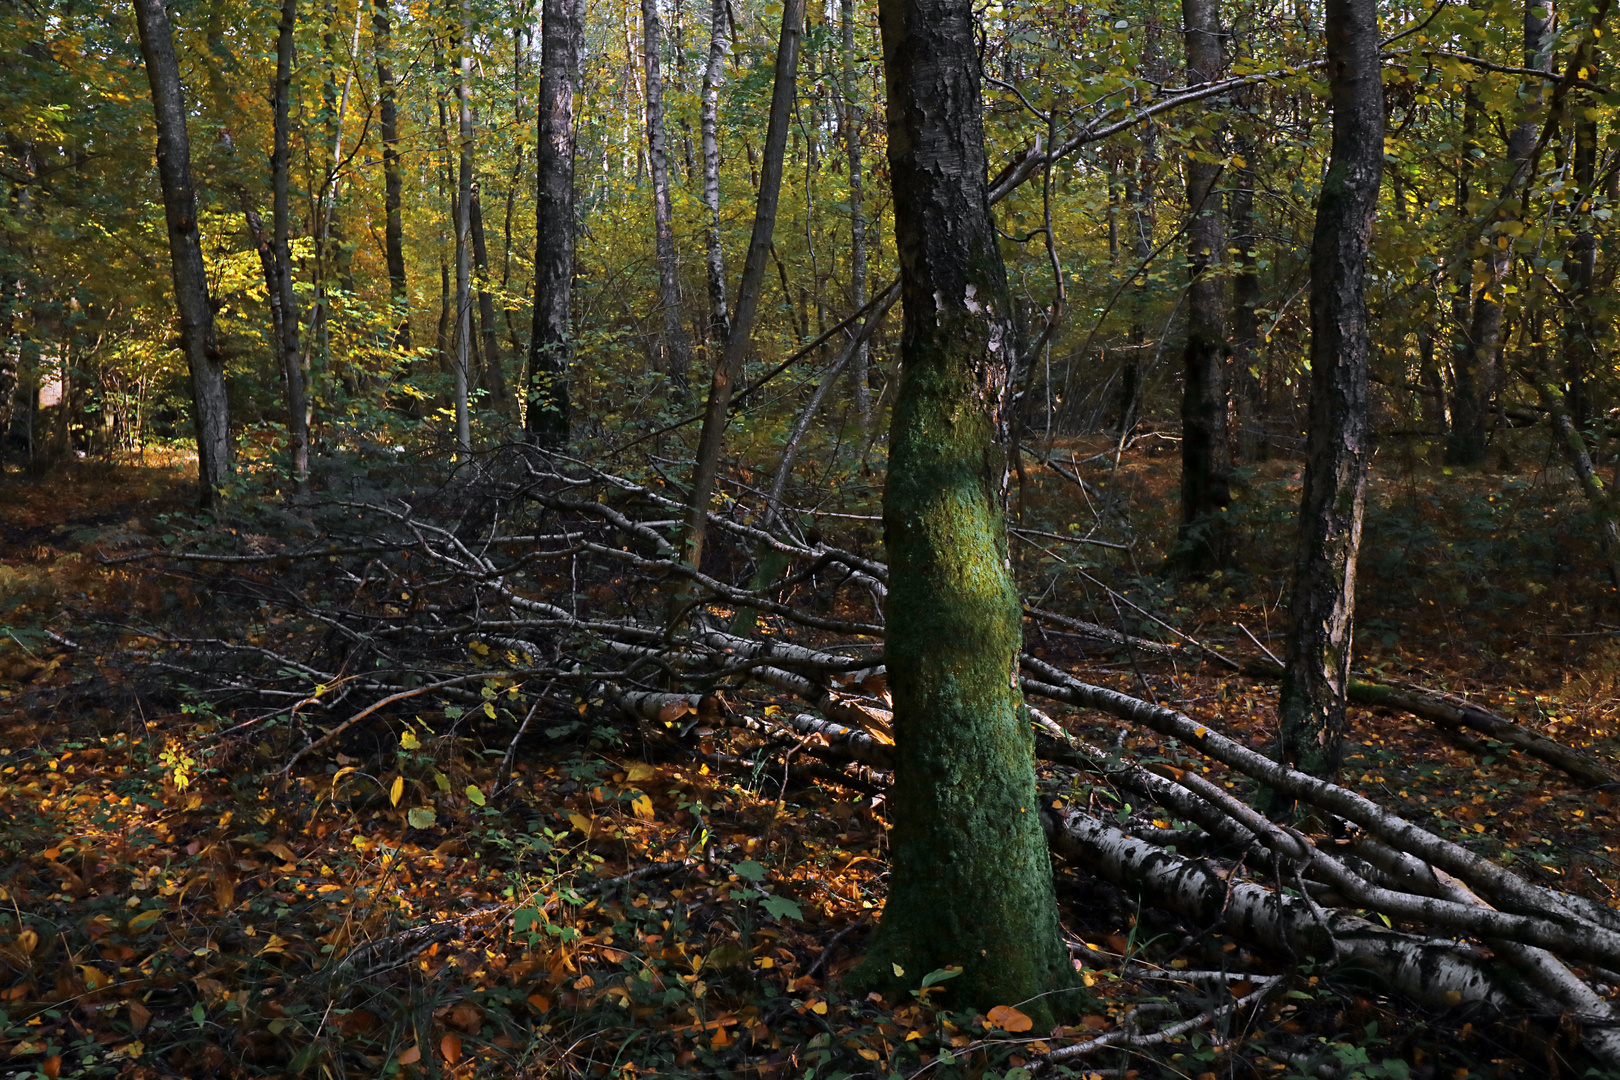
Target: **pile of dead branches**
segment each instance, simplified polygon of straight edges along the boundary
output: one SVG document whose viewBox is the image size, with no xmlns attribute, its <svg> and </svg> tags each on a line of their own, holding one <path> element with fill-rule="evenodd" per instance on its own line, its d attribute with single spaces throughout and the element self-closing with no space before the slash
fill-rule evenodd
<svg viewBox="0 0 1620 1080">
<path fill-rule="evenodd" d="M 793 762 L 796 774 L 875 795 L 887 787 L 892 760 L 882 647 L 886 569 L 880 558 L 792 524 L 799 514 L 753 512 L 742 499 L 711 516 L 711 547 L 701 570 L 682 564 L 675 547 L 686 493 L 670 482 L 632 480 L 571 459 L 516 448 L 474 463 L 444 485 L 383 500 L 334 500 L 306 509 L 314 544 L 282 547 L 237 530 L 195 536 L 183 548 L 129 555 L 223 597 L 237 631 L 183 637 L 141 626 L 142 662 L 209 696 L 239 719 L 223 739 L 275 730 L 292 739 L 280 770 L 289 776 L 325 751 L 358 744 L 372 726 L 429 698 L 454 703 L 473 724 L 516 702 L 504 775 L 523 740 L 594 709 L 636 726 L 643 738 L 684 744 L 719 767 Z M 1620 912 L 1579 895 L 1540 886 L 1346 788 L 1292 771 L 1200 719 L 1102 687 L 1026 653 L 1024 696 L 1109 715 L 1164 739 L 1152 764 L 1121 748 L 1092 746 L 1031 706 L 1037 751 L 1051 769 L 1127 792 L 1151 813 L 1102 818 L 1071 801 L 1046 807 L 1045 822 L 1055 853 L 1197 926 L 1223 931 L 1270 953 L 1363 973 L 1421 1003 L 1577 1024 L 1586 1050 L 1607 1067 L 1620 1069 L 1620 1016 L 1597 987 L 1620 982 Z M 1507 724 L 1475 708 L 1407 691 L 1393 705 L 1459 724 Z M 1605 766 L 1537 735 L 1519 746 L 1593 782 L 1611 775 Z M 745 755 L 717 753 L 709 736 L 726 726 L 753 733 Z M 1148 643 L 1092 626 L 1097 642 L 1198 653 L 1197 643 Z M 1240 797 L 1246 789 L 1300 810 L 1280 824 Z M 774 560 L 788 569 L 761 586 L 757 568 Z M 1051 612 L 1030 611 L 1074 631 L 1087 625 Z M 1118 1035 L 1118 1039 L 1166 1039 L 1166 1029 Z"/>
</svg>

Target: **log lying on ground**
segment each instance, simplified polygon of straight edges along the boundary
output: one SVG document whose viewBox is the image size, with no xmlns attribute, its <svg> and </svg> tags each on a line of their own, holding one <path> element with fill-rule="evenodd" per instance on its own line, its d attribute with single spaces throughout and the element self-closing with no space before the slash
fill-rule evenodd
<svg viewBox="0 0 1620 1080">
<path fill-rule="evenodd" d="M 1377 835 L 1390 845 L 1460 879 L 1495 904 L 1511 910 L 1581 927 L 1606 952 L 1620 950 L 1620 912 L 1577 896 L 1533 885 L 1478 855 L 1422 829 L 1355 792 L 1287 768 L 1180 713 L 1106 688 L 1086 684 L 1045 662 L 1025 656 L 1023 665 L 1040 677 L 1023 679 L 1026 693 L 1108 713 L 1185 743 L 1192 749 L 1290 797 L 1351 822 Z"/>
<path fill-rule="evenodd" d="M 1217 927 L 1241 939 L 1300 954 L 1333 955 L 1341 964 L 1366 971 L 1409 998 L 1436 1007 L 1480 1006 L 1497 1013 L 1516 1005 L 1549 1020 L 1570 1017 L 1582 1027 L 1583 1045 L 1608 1068 L 1620 1068 L 1620 1037 L 1615 1010 L 1571 975 L 1550 983 L 1524 978 L 1519 965 L 1494 964 L 1479 950 L 1451 940 L 1395 931 L 1341 911 L 1325 910 L 1304 898 L 1288 897 L 1255 883 L 1225 880 L 1204 863 L 1168 852 L 1074 809 L 1046 809 L 1042 818 L 1054 850 L 1075 864 L 1202 926 Z"/>
<path fill-rule="evenodd" d="M 1605 1066 L 1620 1067 L 1620 1020 L 1610 1006 L 1547 951 L 1489 938 L 1490 950 L 1508 963 L 1493 963 L 1490 953 L 1453 939 L 1394 930 L 1340 910 L 1325 909 L 1307 896 L 1290 897 L 1258 884 L 1220 875 L 1206 862 L 1181 856 L 1074 809 L 1047 808 L 1043 818 L 1053 849 L 1089 871 L 1140 895 L 1155 906 L 1269 951 L 1332 957 L 1335 963 L 1369 973 L 1395 991 L 1436 1008 L 1473 1005 L 1491 1012 L 1519 1009 L 1550 1020 L 1568 1016 L 1583 1027 L 1584 1044 Z M 1192 804 L 1207 799 L 1205 809 L 1233 811 L 1206 780 L 1202 791 L 1187 792 L 1183 785 L 1132 765 L 1118 765 L 1114 770 L 1155 791 L 1160 799 L 1241 843 L 1269 829 L 1298 843 L 1249 811 L 1249 819 L 1222 826 Z M 1333 884 L 1360 892 L 1355 898 L 1378 910 L 1399 909 L 1390 892 L 1340 880 Z M 848 746 L 850 757 L 876 765 L 889 748 L 857 732 Z M 1458 906 L 1471 903 L 1487 913 L 1480 900 L 1453 886 L 1448 901 Z M 1204 1016 L 1181 1022 L 1191 1030 L 1212 1020 Z M 798 716 L 814 730 L 827 722 Z M 1100 749 L 1083 747 L 1088 754 L 1104 757 Z"/>
<path fill-rule="evenodd" d="M 1450 729 L 1466 727 L 1530 755 L 1591 786 L 1620 785 L 1620 773 L 1584 752 L 1558 742 L 1456 696 L 1415 688 L 1360 679 L 1351 681 L 1346 692 L 1349 702 L 1366 707 L 1398 710 Z M 1154 641 L 1040 609 L 1025 608 L 1028 617 L 1109 646 L 1150 656 L 1216 663 L 1246 677 L 1272 682 L 1281 681 L 1282 668 L 1270 662 L 1250 659 L 1240 661 L 1197 643 L 1178 645 Z"/>
</svg>

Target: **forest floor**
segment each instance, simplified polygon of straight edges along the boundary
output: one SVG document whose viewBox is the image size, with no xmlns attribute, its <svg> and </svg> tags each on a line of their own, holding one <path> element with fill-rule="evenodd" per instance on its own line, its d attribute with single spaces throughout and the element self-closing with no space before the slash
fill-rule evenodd
<svg viewBox="0 0 1620 1080">
<path fill-rule="evenodd" d="M 314 756 L 285 784 L 277 775 L 292 747 L 229 734 L 234 719 L 146 669 L 140 626 L 187 624 L 198 584 L 99 555 L 142 549 L 194 528 L 186 462 L 159 458 L 140 464 L 73 463 L 39 479 L 0 475 L 0 907 L 0 1073 L 7 1076 L 532 1075 L 966 1076 L 1018 1080 L 1048 1045 L 1109 1030 L 1195 955 L 1225 956 L 1231 971 L 1290 971 L 1290 989 L 1247 1024 L 1143 1051 L 1099 1055 L 1075 1075 L 1429 1077 L 1580 1075 L 1565 1032 L 1432 1011 L 1210 934 L 1189 945 L 1175 924 L 1069 865 L 1057 869 L 1066 932 L 1078 946 L 1088 1004 L 1070 1028 L 1035 1033 L 1015 1007 L 967 1017 L 934 1009 L 923 973 L 911 1001 L 845 1000 L 836 990 L 884 903 L 883 799 L 792 777 L 797 763 L 743 770 L 748 734 L 699 728 L 693 753 L 628 733 L 582 701 L 580 722 L 523 746 L 509 790 L 495 791 L 510 732 L 472 722 L 450 739 L 408 709 L 388 721 L 386 754 Z M 1568 481 L 1548 470 L 1455 475 L 1421 464 L 1387 469 L 1372 486 L 1362 564 L 1357 667 L 1469 698 L 1607 760 L 1620 750 L 1620 618 L 1598 581 L 1592 530 Z M 1284 462 L 1262 464 L 1242 476 L 1234 572 L 1196 583 L 1159 572 L 1173 537 L 1175 446 L 1147 438 L 1117 460 L 1088 442 L 1062 443 L 1052 457 L 1087 480 L 1086 490 L 1031 462 L 1019 498 L 1019 571 L 1028 591 L 1083 618 L 1146 634 L 1131 604 L 1234 656 L 1279 651 L 1297 480 Z M 1531 878 L 1612 903 L 1620 884 L 1613 800 L 1507 749 L 1397 714 L 1356 709 L 1344 783 Z M 1030 625 L 1047 658 L 1096 682 L 1166 703 L 1261 748 L 1274 730 L 1275 687 L 1210 668 L 1121 655 Z M 1053 715 L 1072 731 L 1153 754 L 1162 739 L 1093 714 Z M 1116 792 L 1048 771 L 1046 795 L 1129 813 Z M 1133 545 L 1130 556 L 1063 538 L 1088 535 Z"/>
</svg>

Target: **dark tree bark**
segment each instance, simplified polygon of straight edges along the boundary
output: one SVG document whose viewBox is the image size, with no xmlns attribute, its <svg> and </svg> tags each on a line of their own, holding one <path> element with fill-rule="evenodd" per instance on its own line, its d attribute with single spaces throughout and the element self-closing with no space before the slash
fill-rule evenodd
<svg viewBox="0 0 1620 1080">
<path fill-rule="evenodd" d="M 309 428 L 299 333 L 300 329 L 289 240 L 290 224 L 290 94 L 294 57 L 298 0 L 283 0 L 278 28 L 276 76 L 273 88 L 273 150 L 272 154 L 273 242 L 281 309 L 279 351 L 286 395 L 291 476 L 300 493 L 307 489 L 309 470 Z"/>
<path fill-rule="evenodd" d="M 1590 212 L 1596 171 L 1598 130 L 1596 120 L 1585 118 L 1584 110 L 1593 106 L 1590 95 L 1576 96 L 1574 107 L 1572 176 L 1579 201 L 1569 209 L 1576 235 L 1570 245 L 1565 265 L 1569 283 L 1563 327 L 1562 353 L 1567 410 L 1575 430 L 1583 430 L 1590 416 L 1588 380 L 1597 369 L 1599 358 L 1597 350 L 1597 321 L 1593 308 L 1593 285 L 1596 271 L 1597 245 Z"/>
<path fill-rule="evenodd" d="M 804 0 L 785 0 L 774 71 L 775 80 L 763 159 L 760 169 L 754 223 L 737 295 L 737 303 L 723 352 L 714 361 L 694 471 L 683 555 L 690 566 L 700 566 L 707 527 L 707 513 L 715 485 L 731 396 L 749 349 L 771 249 L 792 107 L 796 96 L 798 62 L 804 12 Z"/>
<path fill-rule="evenodd" d="M 385 190 L 385 216 L 384 244 L 391 299 L 399 321 L 395 336 L 395 345 L 402 350 L 410 350 L 412 341 L 406 271 L 403 251 L 402 204 L 402 177 L 399 150 L 399 130 L 394 81 L 389 64 L 391 52 L 391 23 L 389 17 L 389 0 L 374 0 L 373 31 L 379 102 L 378 110 L 382 149 Z"/>
<path fill-rule="evenodd" d="M 473 128 L 471 112 L 471 57 L 470 53 L 471 19 L 470 0 L 461 0 L 461 33 L 458 42 L 458 77 L 456 86 L 459 146 L 456 202 L 454 208 L 456 273 L 455 304 L 456 349 L 454 369 L 456 442 L 461 460 L 467 460 L 471 453 L 469 388 L 472 348 L 472 293 L 471 210 L 473 179 Z"/>
<path fill-rule="evenodd" d="M 690 359 L 690 343 L 681 319 L 678 269 L 674 238 L 668 174 L 667 136 L 663 102 L 663 81 L 660 68 L 662 33 L 656 0 L 642 0 L 644 40 L 643 44 L 649 165 L 654 195 L 656 256 L 660 286 L 660 304 L 663 309 L 665 368 L 677 390 L 683 394 L 688 382 Z"/>
<path fill-rule="evenodd" d="M 1282 756 L 1285 763 L 1317 776 L 1331 776 L 1338 769 L 1346 727 L 1345 700 L 1349 678 L 1357 563 L 1369 456 L 1368 369 L 1371 340 L 1365 294 L 1365 280 L 1382 171 L 1384 122 L 1376 0 L 1328 0 L 1325 25 L 1333 127 L 1330 163 L 1320 192 L 1311 255 L 1311 375 L 1308 436 L 1287 654 L 1279 704 Z"/>
<path fill-rule="evenodd" d="M 192 182 L 184 93 L 163 0 L 135 0 L 134 6 L 154 108 L 157 132 L 156 159 L 163 196 L 175 295 L 181 323 L 180 338 L 192 379 L 193 411 L 199 458 L 199 493 L 202 506 L 212 508 L 229 469 L 229 418 L 223 360 L 217 342 L 198 225 L 196 200 Z"/>
<path fill-rule="evenodd" d="M 534 300 L 527 389 L 526 429 L 531 442 L 556 448 L 567 443 L 570 422 L 569 371 L 572 359 L 571 299 L 574 270 L 574 163 L 575 143 L 574 100 L 582 34 L 584 0 L 544 0 L 541 51 L 541 85 L 538 109 L 538 181 Z"/>
<path fill-rule="evenodd" d="M 1263 454 L 1264 430 L 1258 369 L 1261 344 L 1257 312 L 1261 297 L 1261 287 L 1256 265 L 1257 228 L 1254 216 L 1254 197 L 1256 178 L 1253 159 L 1254 148 L 1246 134 L 1234 138 L 1234 153 L 1237 158 L 1234 188 L 1230 197 L 1231 246 L 1236 252 L 1237 267 L 1232 280 L 1232 384 L 1233 410 L 1238 426 L 1235 449 L 1240 459 L 1253 462 Z"/>
<path fill-rule="evenodd" d="M 488 253 L 481 209 L 479 186 L 475 184 L 471 193 L 470 210 L 470 228 L 477 283 L 479 323 L 482 345 L 481 385 L 489 394 L 497 412 L 505 413 L 508 394 L 497 334 L 493 297 L 489 289 L 490 274 Z"/>
<path fill-rule="evenodd" d="M 1230 498 L 1230 450 L 1227 426 L 1228 380 L 1223 285 L 1219 270 L 1226 248 L 1222 198 L 1216 186 L 1221 174 L 1219 136 L 1208 134 L 1195 138 L 1185 168 L 1188 207 L 1187 252 L 1190 280 L 1187 296 L 1188 315 L 1182 404 L 1181 559 L 1189 569 L 1199 572 L 1215 569 L 1228 558 L 1225 514 Z M 1217 78 L 1223 65 L 1217 0 L 1182 0 L 1187 85 L 1199 85 Z"/>
<path fill-rule="evenodd" d="M 974 16 L 970 0 L 882 0 L 879 11 L 886 73 L 889 160 L 905 316 L 901 347 L 905 375 L 893 415 L 883 512 L 890 572 L 886 648 L 894 700 L 895 782 L 891 797 L 890 892 L 876 940 L 853 980 L 900 993 L 933 969 L 961 964 L 963 975 L 945 986 L 954 1008 L 1018 1002 L 1042 1032 L 1070 1008 L 1074 974 L 1059 929 L 1048 851 L 1043 842 L 1033 774 L 1033 742 L 1018 688 L 1019 602 L 1009 572 L 1004 512 L 1010 464 L 1007 430 L 1016 347 L 1013 307 L 988 202 Z"/>
<path fill-rule="evenodd" d="M 854 0 L 840 0 L 840 18 L 842 42 L 843 124 L 847 159 L 851 240 L 850 257 L 851 302 L 857 310 L 865 306 L 868 300 L 866 225 L 863 188 L 863 156 L 860 136 L 864 121 L 855 53 L 855 15 Z M 863 424 L 869 421 L 872 406 L 869 383 L 868 347 L 862 343 L 849 363 L 856 407 Z"/>
<path fill-rule="evenodd" d="M 1474 350 L 1471 340 L 1473 261 L 1471 253 L 1463 252 L 1452 256 L 1451 339 L 1450 362 L 1450 423 L 1445 454 L 1446 461 L 1454 463 L 1482 460 L 1484 455 L 1484 406 L 1479 395 L 1473 363 Z M 1478 98 L 1471 89 L 1465 93 L 1459 151 L 1457 158 L 1454 206 L 1457 218 L 1466 219 L 1470 216 L 1475 143 L 1480 109 Z"/>
<path fill-rule="evenodd" d="M 1520 210 L 1512 195 L 1527 182 L 1537 131 L 1536 116 L 1542 101 L 1542 80 L 1534 79 L 1525 84 L 1523 112 L 1508 134 L 1505 163 L 1509 170 L 1496 219 L 1481 238 L 1488 251 L 1480 262 L 1486 280 L 1472 283 L 1474 300 L 1468 335 L 1462 343 L 1455 381 L 1453 430 L 1445 458 L 1451 465 L 1478 465 L 1486 456 L 1486 418 L 1498 383 L 1503 332 L 1503 288 L 1512 265 L 1513 226 L 1519 222 Z M 1552 31 L 1552 10 L 1545 0 L 1527 0 L 1523 21 L 1524 66 L 1543 69 L 1549 62 L 1544 52 Z"/>
</svg>

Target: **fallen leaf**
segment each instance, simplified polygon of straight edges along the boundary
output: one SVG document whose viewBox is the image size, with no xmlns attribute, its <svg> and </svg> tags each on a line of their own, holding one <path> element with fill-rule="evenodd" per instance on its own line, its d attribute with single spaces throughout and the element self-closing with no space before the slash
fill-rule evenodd
<svg viewBox="0 0 1620 1080">
<path fill-rule="evenodd" d="M 449 1064 L 454 1065 L 459 1061 L 462 1050 L 461 1038 L 452 1032 L 442 1037 L 439 1048 L 441 1055 Z"/>
<path fill-rule="evenodd" d="M 399 1054 L 397 1059 L 398 1063 L 404 1065 L 409 1064 L 413 1064 L 419 1061 L 421 1056 L 419 1045 L 414 1045 Z"/>
<path fill-rule="evenodd" d="M 130 932 L 135 933 L 140 933 L 154 925 L 161 917 L 162 913 L 161 909 L 149 909 L 138 913 L 130 919 L 127 925 Z"/>
<path fill-rule="evenodd" d="M 987 1019 L 994 1026 L 1013 1033 L 1019 1033 L 1031 1030 L 1033 1026 L 1033 1020 L 1027 1015 L 1012 1006 L 1000 1005 L 991 1009 L 987 1015 Z"/>
<path fill-rule="evenodd" d="M 129 1021 L 132 1032 L 139 1033 L 150 1021 L 152 1013 L 141 1001 L 132 1000 L 128 1002 Z"/>
<path fill-rule="evenodd" d="M 645 794 L 642 794 L 631 802 L 631 810 L 635 816 L 644 820 L 653 820 L 655 813 L 654 807 L 650 797 Z"/>
<path fill-rule="evenodd" d="M 390 798 L 392 806 L 397 806 L 402 798 L 404 787 L 403 776 L 396 776 L 390 788 Z"/>
</svg>

